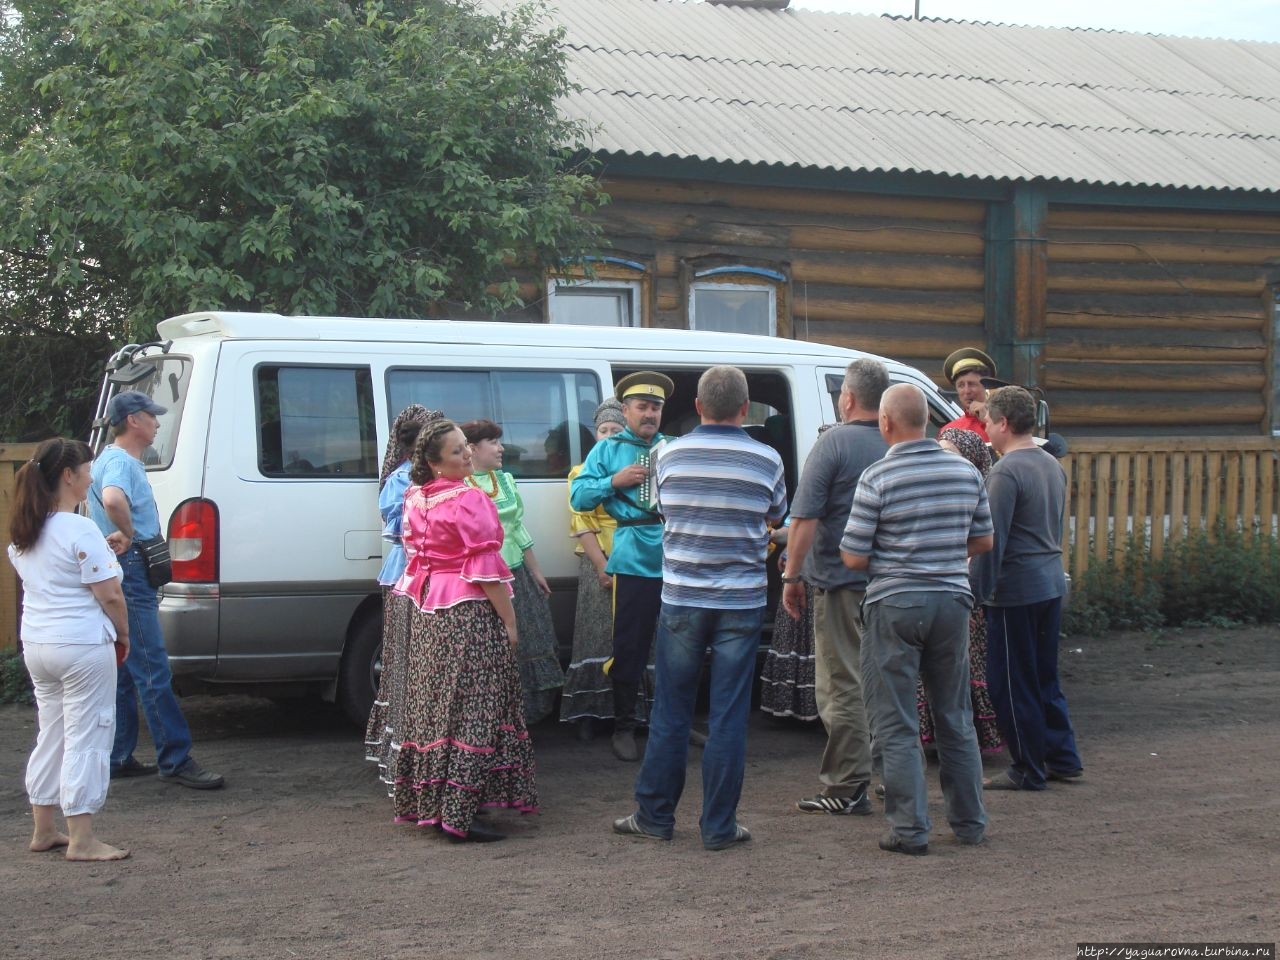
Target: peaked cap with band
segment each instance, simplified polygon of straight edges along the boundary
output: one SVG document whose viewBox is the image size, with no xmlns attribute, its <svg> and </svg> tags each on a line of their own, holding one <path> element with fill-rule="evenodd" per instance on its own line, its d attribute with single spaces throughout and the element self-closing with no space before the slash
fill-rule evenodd
<svg viewBox="0 0 1280 960">
<path fill-rule="evenodd" d="M 996 364 L 988 354 L 978 348 L 966 347 L 954 351 L 944 360 L 943 375 L 948 383 L 954 384 L 958 377 L 966 373 L 977 371 L 986 377 L 994 377 L 997 372 Z"/>
<path fill-rule="evenodd" d="M 660 373 L 651 371 L 639 371 L 628 375 L 616 382 L 615 395 L 620 402 L 630 397 L 642 397 L 664 403 L 674 394 L 674 384 L 670 377 Z"/>
</svg>

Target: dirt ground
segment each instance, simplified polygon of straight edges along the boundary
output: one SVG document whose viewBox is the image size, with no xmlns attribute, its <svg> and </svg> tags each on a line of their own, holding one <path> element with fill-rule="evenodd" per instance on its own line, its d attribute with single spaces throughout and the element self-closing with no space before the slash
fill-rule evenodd
<svg viewBox="0 0 1280 960">
<path fill-rule="evenodd" d="M 1037 794 L 991 795 L 989 847 L 961 848 L 946 830 L 934 768 L 931 855 L 917 859 L 880 852 L 883 818 L 802 815 L 793 801 L 812 792 L 823 734 L 812 727 L 753 717 L 741 818 L 757 839 L 744 847 L 712 854 L 697 843 L 700 781 L 694 761 L 675 839 L 669 846 L 611 836 L 610 818 L 628 813 L 635 766 L 614 762 L 605 739 L 584 746 L 554 722 L 534 728 L 543 812 L 536 816 L 494 815 L 491 822 L 510 826 L 512 839 L 492 845 L 452 845 L 425 831 L 393 823 L 371 766 L 362 761 L 361 735 L 326 710 L 242 697 L 186 699 L 200 760 L 229 779 L 223 791 L 204 794 L 150 780 L 117 781 L 97 825 L 104 839 L 134 850 L 128 862 L 88 866 L 25 850 L 31 827 L 21 776 L 34 729 L 30 708 L 0 707 L 0 885 L 0 958 L 113 958 L 617 958 L 1073 958 L 1077 941 L 1275 941 L 1280 930 L 1280 708 L 1280 628 L 1190 631 L 1064 639 L 1063 673 L 1087 770 L 1085 780 Z"/>
</svg>

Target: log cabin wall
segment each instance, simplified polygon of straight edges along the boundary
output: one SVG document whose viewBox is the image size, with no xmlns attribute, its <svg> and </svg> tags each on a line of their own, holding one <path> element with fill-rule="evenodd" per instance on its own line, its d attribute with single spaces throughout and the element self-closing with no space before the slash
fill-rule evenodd
<svg viewBox="0 0 1280 960">
<path fill-rule="evenodd" d="M 1271 432 L 1272 306 L 1275 265 L 1280 262 L 1280 215 L 1235 212 L 1158 210 L 1050 205 L 1047 217 L 1047 289 L 1041 374 L 1056 428 L 1069 436 L 1132 435 L 1254 435 Z"/>
<path fill-rule="evenodd" d="M 860 349 L 910 363 L 938 378 L 943 357 L 958 345 L 984 343 L 984 202 L 975 200 L 939 199 L 690 181 L 627 178 L 604 180 L 603 187 L 613 201 L 596 212 L 615 252 L 648 260 L 654 275 L 649 323 L 654 326 L 683 329 L 687 324 L 687 277 L 681 263 L 715 257 L 780 268 L 790 279 L 786 305 L 779 304 L 778 335 Z"/>
<path fill-rule="evenodd" d="M 872 188 L 875 192 L 627 174 L 602 180 L 612 202 L 597 210 L 610 253 L 645 263 L 649 272 L 643 322 L 668 329 L 687 327 L 689 265 L 712 259 L 777 268 L 789 281 L 778 302 L 778 335 L 872 351 L 914 365 L 940 383 L 941 359 L 958 345 L 982 345 L 997 358 L 1002 376 L 1045 389 L 1055 430 L 1071 436 L 1255 436 L 1271 434 L 1275 363 L 1272 304 L 1280 283 L 1280 213 L 1229 209 L 1175 209 L 1147 196 L 1139 204 L 1107 206 L 1058 196 L 1042 184 L 1016 184 L 983 197 L 923 196 Z M 546 282 L 531 273 L 520 278 L 526 306 L 505 318 L 546 322 Z"/>
</svg>

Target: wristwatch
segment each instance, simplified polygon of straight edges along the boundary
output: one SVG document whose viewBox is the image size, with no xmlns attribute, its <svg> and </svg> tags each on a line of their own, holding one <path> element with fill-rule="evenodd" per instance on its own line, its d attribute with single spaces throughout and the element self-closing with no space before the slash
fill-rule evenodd
<svg viewBox="0 0 1280 960">
<path fill-rule="evenodd" d="M 784 584 L 786 584 L 802 582 L 802 577 L 798 576 L 789 577 L 784 575 L 779 580 Z"/>
</svg>

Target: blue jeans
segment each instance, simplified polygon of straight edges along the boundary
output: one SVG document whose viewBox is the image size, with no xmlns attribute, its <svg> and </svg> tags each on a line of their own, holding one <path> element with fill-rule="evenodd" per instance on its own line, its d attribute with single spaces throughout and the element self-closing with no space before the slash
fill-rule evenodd
<svg viewBox="0 0 1280 960">
<path fill-rule="evenodd" d="M 764 616 L 764 607 L 742 610 L 719 610 L 663 604 L 659 615 L 655 661 L 655 697 L 645 754 L 636 785 L 637 819 L 646 831 L 670 838 L 674 829 L 675 811 L 684 787 L 690 733 L 701 670 L 708 649 L 710 653 L 710 735 L 702 757 L 703 809 L 700 825 L 704 845 L 731 839 L 736 835 L 736 811 L 744 777 L 747 727 L 754 670 Z"/>
<path fill-rule="evenodd" d="M 117 673 L 116 728 L 110 766 L 115 770 L 128 763 L 137 745 L 139 732 L 138 711 L 139 699 L 155 747 L 160 773 L 170 774 L 183 766 L 189 758 L 192 742 L 188 726 L 172 688 L 172 677 L 158 617 L 158 594 L 148 581 L 145 561 L 138 547 L 131 547 L 120 560 L 123 571 L 123 588 L 128 610 L 130 651 L 123 668 Z"/>
<path fill-rule="evenodd" d="M 915 591 L 895 594 L 865 605 L 862 664 L 867 701 L 876 739 L 882 745 L 886 816 L 895 834 L 909 844 L 927 844 L 932 825 L 928 813 L 928 798 L 916 703 L 917 679 L 923 676 L 934 719 L 942 789 L 947 819 L 955 835 L 971 843 L 983 838 L 987 821 L 982 798 L 982 763 L 972 718 L 968 658 L 968 623 L 972 602 L 968 596 L 945 592 Z"/>
</svg>

